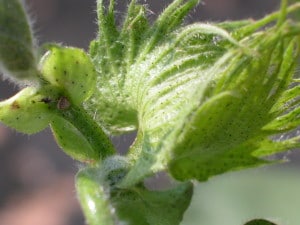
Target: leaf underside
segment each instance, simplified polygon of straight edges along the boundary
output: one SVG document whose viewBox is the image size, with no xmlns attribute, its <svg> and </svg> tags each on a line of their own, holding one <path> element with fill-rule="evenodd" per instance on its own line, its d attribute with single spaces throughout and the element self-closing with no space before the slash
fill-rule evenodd
<svg viewBox="0 0 300 225">
<path fill-rule="evenodd" d="M 147 21 L 145 6 L 139 4 L 135 1 L 131 1 L 122 29 L 115 26 L 114 9 L 114 1 L 106 10 L 102 1 L 98 1 L 99 34 L 97 39 L 91 44 L 90 51 L 98 73 L 97 90 L 85 106 L 90 113 L 96 116 L 99 123 L 111 134 L 120 134 L 138 129 L 137 139 L 130 149 L 129 154 L 133 167 L 123 182 L 124 187 L 132 185 L 148 175 L 167 168 L 176 179 L 183 180 L 192 179 L 205 180 L 214 175 L 237 169 L 256 166 L 270 162 L 263 157 L 299 146 L 297 137 L 287 138 L 282 141 L 275 141 L 269 137 L 293 130 L 299 125 L 298 112 L 298 85 L 293 80 L 294 70 L 298 53 L 296 35 L 292 33 L 292 25 L 287 23 L 274 27 L 269 27 L 262 31 L 256 31 L 276 19 L 275 14 L 258 21 L 229 22 L 217 24 L 204 24 L 198 23 L 180 27 L 184 17 L 199 1 L 176 1 L 167 7 L 153 24 Z"/>
</svg>

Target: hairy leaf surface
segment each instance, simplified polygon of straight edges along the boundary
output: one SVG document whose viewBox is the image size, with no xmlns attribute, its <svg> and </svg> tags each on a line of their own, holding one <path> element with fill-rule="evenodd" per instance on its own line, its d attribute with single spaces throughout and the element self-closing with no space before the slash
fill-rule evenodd
<svg viewBox="0 0 300 225">
<path fill-rule="evenodd" d="M 86 109 L 97 118 L 99 123 L 114 135 L 134 130 L 138 131 L 137 137 L 129 152 L 132 168 L 122 183 L 123 187 L 133 185 L 147 175 L 167 168 L 175 178 L 182 180 L 190 179 L 205 180 L 211 176 L 229 171 L 269 163 L 263 157 L 298 146 L 298 137 L 287 139 L 283 141 L 273 141 L 271 137 L 291 130 L 299 126 L 297 99 L 298 93 L 297 83 L 292 89 L 294 69 L 298 55 L 297 42 L 297 33 L 292 23 L 279 22 L 276 26 L 257 31 L 262 27 L 275 20 L 284 16 L 284 10 L 279 14 L 273 14 L 257 22 L 249 21 L 229 22 L 217 24 L 204 24 L 198 23 L 180 27 L 184 16 L 198 1 L 176 1 L 167 7 L 153 24 L 149 23 L 145 14 L 145 8 L 133 0 L 129 6 L 128 13 L 122 28 L 116 26 L 114 15 L 114 1 L 110 1 L 110 6 L 106 10 L 102 1 L 98 1 L 99 36 L 93 43 L 90 50 L 98 73 L 97 90 L 91 100 L 86 103 Z"/>
<path fill-rule="evenodd" d="M 37 74 L 35 54 L 33 48 L 33 44 L 31 31 L 28 20 L 21 3 L 19 0 L 1 0 L 0 3 L 0 68 L 3 73 L 8 73 L 14 79 L 28 80 L 37 79 Z"/>
</svg>

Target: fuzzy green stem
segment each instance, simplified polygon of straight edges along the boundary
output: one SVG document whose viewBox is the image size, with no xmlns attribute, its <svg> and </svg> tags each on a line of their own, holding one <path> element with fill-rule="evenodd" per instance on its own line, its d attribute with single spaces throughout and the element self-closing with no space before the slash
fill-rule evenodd
<svg viewBox="0 0 300 225">
<path fill-rule="evenodd" d="M 107 194 L 102 186 L 97 181 L 97 174 L 96 169 L 89 168 L 81 171 L 77 174 L 76 179 L 76 188 L 77 192 L 84 214 L 89 225 L 115 225 L 114 220 L 112 216 L 112 210 L 109 203 Z"/>
</svg>

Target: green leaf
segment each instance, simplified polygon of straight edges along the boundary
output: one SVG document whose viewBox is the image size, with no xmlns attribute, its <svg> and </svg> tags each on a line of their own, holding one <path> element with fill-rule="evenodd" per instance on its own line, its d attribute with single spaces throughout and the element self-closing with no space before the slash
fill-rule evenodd
<svg viewBox="0 0 300 225">
<path fill-rule="evenodd" d="M 128 12 L 123 25 L 120 35 L 119 39 L 122 40 L 122 43 L 126 43 L 125 53 L 123 53 L 123 59 L 124 67 L 123 72 L 130 70 L 130 66 L 134 63 L 134 61 L 138 54 L 141 48 L 141 44 L 144 42 L 143 37 L 149 29 L 149 23 L 146 16 L 146 8 L 142 5 L 137 4 L 135 0 L 133 0 L 128 7 Z"/>
<path fill-rule="evenodd" d="M 290 92 L 288 86 L 293 82 L 292 77 L 296 63 L 294 59 L 297 55 L 297 41 L 285 37 L 270 29 L 266 33 L 256 34 L 254 38 L 243 41 L 243 45 L 256 50 L 254 54 L 245 53 L 242 47 L 235 45 L 214 63 L 213 67 L 206 69 L 205 65 L 198 64 L 194 71 L 198 79 L 190 79 L 188 88 L 181 84 L 179 77 L 175 74 L 180 70 L 180 66 L 172 71 L 169 79 L 176 84 L 172 86 L 170 82 L 165 82 L 164 71 L 154 74 L 159 77 L 160 86 L 151 93 L 151 87 L 143 99 L 152 99 L 141 107 L 144 111 L 141 123 L 141 127 L 134 147 L 130 150 L 134 166 L 122 183 L 124 187 L 132 185 L 148 173 L 163 170 L 168 163 L 170 171 L 174 177 L 181 180 L 192 179 L 205 180 L 211 176 L 233 170 L 260 165 L 268 162 L 260 158 L 262 157 L 299 146 L 298 137 L 279 142 L 268 138 L 273 135 L 288 131 L 299 125 L 298 120 L 288 118 L 292 125 L 287 128 L 286 123 L 282 122 L 283 128 L 275 130 L 270 128 L 272 124 L 290 110 L 286 105 L 286 93 Z M 178 74 L 188 79 L 188 71 Z M 296 119 L 297 113 L 293 113 Z M 166 92 L 162 87 L 166 87 Z"/>
<path fill-rule="evenodd" d="M 30 26 L 28 20 L 21 3 L 19 0 L 0 0 L 0 53 L 1 71 L 10 76 L 10 78 L 20 80 L 31 80 L 36 79 L 38 74 L 36 66 L 36 62 L 32 37 Z"/>
<path fill-rule="evenodd" d="M 50 121 L 54 115 L 53 108 L 48 104 L 51 100 L 48 96 L 56 96 L 56 90 L 52 87 L 46 87 L 41 90 L 31 87 L 29 87 L 24 89 L 18 93 L 14 96 L 4 101 L 0 102 L 0 121 L 6 125 L 19 131 L 28 134 L 36 133 L 44 129 L 49 125 Z"/>
<path fill-rule="evenodd" d="M 51 128 L 57 142 L 64 152 L 69 155 L 73 158 L 80 161 L 93 163 L 98 162 L 103 159 L 115 153 L 115 150 L 109 138 L 98 125 L 94 122 L 93 118 L 88 115 L 82 108 L 68 102 L 68 100 L 63 97 L 59 101 L 56 110 L 56 115 L 51 121 Z M 66 107 L 59 107 L 61 101 L 66 101 Z"/>
<path fill-rule="evenodd" d="M 180 224 L 184 212 L 188 206 L 191 199 L 193 187 L 191 183 L 186 183 L 180 184 L 171 189 L 162 191 L 151 191 L 140 185 L 135 186 L 128 189 L 122 189 L 118 188 L 118 184 L 125 174 L 128 169 L 126 163 L 122 158 L 117 156 L 113 158 L 108 158 L 100 168 L 88 168 L 81 171 L 77 174 L 76 185 L 78 194 L 85 214 L 90 225 L 98 225 L 100 224 L 115 225 L 123 223 L 133 225 L 173 225 Z"/>
<path fill-rule="evenodd" d="M 75 48 L 68 47 L 52 46 L 49 51 L 45 53 L 40 62 L 40 70 L 42 74 L 43 78 L 53 85 L 61 89 L 70 100 L 77 105 L 79 105 L 91 96 L 95 89 L 96 73 L 93 65 L 90 58 L 83 50 Z"/>
<path fill-rule="evenodd" d="M 178 186 L 172 189 L 163 191 L 150 191 L 142 187 L 137 187 L 130 190 L 122 190 L 122 189 L 112 192 L 112 201 L 115 202 L 115 206 L 119 212 L 119 217 L 130 224 L 135 225 L 151 225 L 155 224 L 164 225 L 179 225 L 182 219 L 184 211 L 186 210 L 189 205 L 191 199 L 192 193 L 192 183 L 185 183 Z"/>
<path fill-rule="evenodd" d="M 298 137 L 280 141 L 274 141 L 269 137 L 290 131 L 299 125 L 297 99 L 297 88 L 292 94 L 290 89 L 293 82 L 293 74 L 298 54 L 297 39 L 299 32 L 291 22 L 282 23 L 282 17 L 300 7 L 296 5 L 286 9 L 284 4 L 280 13 L 273 13 L 258 21 L 229 22 L 217 24 L 196 24 L 180 27 L 183 18 L 198 1 L 189 1 L 177 0 L 172 3 L 157 19 L 151 26 L 147 21 L 144 7 L 133 1 L 129 4 L 128 14 L 121 30 L 116 26 L 114 15 L 114 1 L 110 1 L 109 9 L 105 10 L 102 0 L 98 2 L 99 36 L 91 45 L 90 52 L 98 73 L 97 89 L 91 99 L 86 102 L 85 107 L 90 114 L 95 116 L 97 122 L 113 135 L 138 129 L 137 138 L 128 152 L 132 168 L 119 186 L 125 188 L 136 184 L 146 176 L 167 169 L 176 178 L 181 180 L 192 179 L 205 180 L 212 176 L 232 170 L 260 165 L 267 162 L 262 157 L 298 146 Z M 280 22 L 276 26 L 265 27 L 279 18 Z M 136 25 L 137 31 L 130 31 L 130 24 Z"/>
<path fill-rule="evenodd" d="M 66 120 L 60 117 L 54 117 L 51 122 L 51 129 L 58 145 L 62 148 L 64 152 L 73 158 L 80 161 L 90 162 L 99 160 L 99 153 L 93 149 L 88 141 L 76 127 L 72 124 Z"/>
<path fill-rule="evenodd" d="M 254 219 L 256 220 L 252 220 L 246 223 L 245 225 L 276 225 L 275 223 L 262 219 Z"/>
<path fill-rule="evenodd" d="M 93 41 L 90 47 L 90 53 L 98 73 L 97 90 L 89 101 L 85 104 L 85 108 L 93 115 L 96 113 L 95 119 L 109 132 L 113 134 L 119 134 L 132 131 L 138 129 L 138 106 L 136 100 L 136 94 L 134 89 L 140 79 L 146 74 L 135 70 L 137 72 L 132 79 L 132 66 L 142 65 L 145 57 L 161 43 L 168 41 L 170 33 L 179 27 L 189 10 L 197 4 L 198 0 L 189 1 L 177 0 L 172 3 L 151 26 L 146 16 L 147 9 L 136 1 L 131 1 L 125 21 L 122 28 L 118 29 L 115 23 L 114 1 L 111 0 L 108 8 L 106 11 L 102 0 L 98 0 L 97 10 L 98 16 L 99 31 L 97 39 Z M 171 41 L 174 37 L 174 33 L 172 36 Z"/>
<path fill-rule="evenodd" d="M 228 33 L 224 30 L 215 26 L 204 24 L 195 24 L 183 28 L 175 32 L 172 40 L 165 43 L 148 55 L 144 62 L 133 66 L 130 75 L 132 80 L 138 80 L 138 85 L 134 85 L 132 88 L 133 93 L 137 93 L 135 97 L 139 105 L 139 119 L 140 127 L 137 139 L 134 145 L 130 151 L 130 156 L 135 163 L 132 170 L 124 181 L 124 185 L 126 186 L 136 182 L 148 173 L 159 171 L 165 169 L 169 159 L 168 152 L 169 146 L 173 144 L 172 138 L 177 139 L 174 135 L 175 130 L 179 127 L 181 122 L 185 120 L 189 113 L 199 107 L 200 98 L 207 98 L 209 93 L 207 87 L 211 85 L 213 80 L 218 72 L 218 67 L 224 64 L 224 60 L 229 58 L 225 53 L 225 46 L 236 46 L 241 52 L 243 48 L 232 39 Z M 135 74 L 142 74 L 139 79 L 135 78 Z"/>
<path fill-rule="evenodd" d="M 295 41 L 288 39 L 279 40 L 273 37 L 269 41 L 270 30 L 264 41 L 264 36 L 259 36 L 260 46 L 259 52 L 260 57 L 254 58 L 247 56 L 245 61 L 238 68 L 237 64 L 234 60 L 228 61 L 229 68 L 233 65 L 232 70 L 226 70 L 220 75 L 224 77 L 216 81 L 215 96 L 210 98 L 205 102 L 194 112 L 193 111 L 177 133 L 177 138 L 172 149 L 172 159 L 169 165 L 171 172 L 176 178 L 181 180 L 195 178 L 199 180 L 205 180 L 211 176 L 231 170 L 255 166 L 268 162 L 259 158 L 260 157 L 276 153 L 276 151 L 281 151 L 300 145 L 288 140 L 278 143 L 269 139 L 270 146 L 267 149 L 264 140 L 267 142 L 269 136 L 277 134 L 283 129 L 275 130 L 271 131 L 267 124 L 273 123 L 282 117 L 279 113 L 274 113 L 274 104 L 279 100 L 281 95 L 292 81 L 293 69 L 296 62 L 293 60 L 297 51 Z M 293 126 L 283 125 L 286 131 L 291 130 L 300 124 L 293 120 L 290 117 L 287 121 L 293 122 Z M 238 58 L 242 61 L 243 55 Z M 230 93 L 223 92 L 227 89 Z"/>
<path fill-rule="evenodd" d="M 188 13 L 200 0 L 192 0 L 188 1 L 182 0 L 175 0 L 162 12 L 152 26 L 148 31 L 146 35 L 146 41 L 142 47 L 141 52 L 139 56 L 139 60 L 143 59 L 146 55 L 156 47 L 160 42 L 164 42 L 168 35 L 182 24 L 183 20 Z"/>
</svg>

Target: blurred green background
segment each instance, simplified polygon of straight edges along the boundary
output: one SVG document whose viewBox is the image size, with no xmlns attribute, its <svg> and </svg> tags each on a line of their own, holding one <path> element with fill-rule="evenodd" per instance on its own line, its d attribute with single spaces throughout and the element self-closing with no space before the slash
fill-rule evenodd
<svg viewBox="0 0 300 225">
<path fill-rule="evenodd" d="M 74 186 L 74 175 L 81 165 L 68 157 L 57 147 L 49 130 L 30 136 L 19 134 L 5 127 L 0 124 L 0 225 L 85 225 L 84 219 L 77 201 Z M 274 159 L 289 159 L 289 164 L 231 173 L 215 177 L 204 183 L 196 183 L 195 195 L 191 206 L 185 215 L 183 225 L 241 225 L 250 219 L 258 217 L 268 218 L 282 225 L 300 225 L 300 219 L 300 154 L 298 150 L 275 156 Z M 26 0 L 32 21 L 38 45 L 50 41 L 87 49 L 89 43 L 96 35 L 97 30 L 95 8 L 96 0 Z M 205 21 L 205 22 L 247 18 L 259 18 L 279 7 L 280 0 L 205 0 L 192 12 L 185 22 Z M 141 3 L 149 5 L 148 17 L 153 18 L 172 0 L 140 0 Z M 135 134 L 113 138 L 115 144 L 122 155 L 126 151 L 132 142 Z M 0 83 L 0 100 L 7 98 L 17 92 L 16 86 L 4 81 Z M 129 2 L 125 0 L 117 0 L 117 14 L 120 22 L 124 16 L 124 10 Z M 151 185 L 159 188 L 164 186 L 165 177 L 161 176 Z"/>
<path fill-rule="evenodd" d="M 237 172 L 229 173 L 213 178 L 207 182 L 197 184 L 194 194 L 194 198 L 190 207 L 185 215 L 183 225 L 241 225 L 254 218 L 264 218 L 282 225 L 296 225 L 300 224 L 300 170 L 296 167 L 269 167 L 254 169 Z"/>
</svg>

